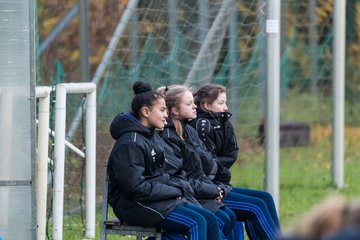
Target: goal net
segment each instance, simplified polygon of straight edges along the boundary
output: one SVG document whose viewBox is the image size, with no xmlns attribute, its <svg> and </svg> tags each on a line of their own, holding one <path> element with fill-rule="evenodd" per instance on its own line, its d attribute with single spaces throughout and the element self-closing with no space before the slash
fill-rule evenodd
<svg viewBox="0 0 360 240">
<path fill-rule="evenodd" d="M 262 103 L 264 83 L 264 36 L 264 30 L 265 6 L 264 1 L 251 0 L 238 2 L 233 0 L 185 1 L 155 1 L 145 0 L 139 2 L 137 8 L 131 10 L 131 16 L 126 23 L 126 29 L 122 33 L 115 48 L 111 60 L 107 62 L 106 70 L 100 81 L 99 102 L 103 105 L 98 109 L 105 112 L 99 115 L 113 117 L 117 112 L 129 110 L 129 102 L 132 97 L 131 85 L 138 79 L 142 79 L 151 83 L 153 87 L 175 83 L 189 85 L 195 90 L 204 83 L 218 83 L 227 87 L 229 105 L 234 116 L 232 120 L 237 127 L 240 139 L 255 139 L 257 126 L 263 113 Z"/>
</svg>

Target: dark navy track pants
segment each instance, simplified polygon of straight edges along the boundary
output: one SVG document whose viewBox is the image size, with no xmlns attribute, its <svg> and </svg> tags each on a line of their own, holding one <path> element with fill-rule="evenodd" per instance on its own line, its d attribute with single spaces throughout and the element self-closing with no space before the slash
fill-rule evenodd
<svg viewBox="0 0 360 240">
<path fill-rule="evenodd" d="M 230 234 L 234 227 L 236 222 L 236 216 L 234 212 L 229 208 L 225 206 L 223 207 L 221 207 L 215 214 L 218 219 L 218 220 L 220 227 L 220 228 L 225 236 L 227 236 Z"/>
<path fill-rule="evenodd" d="M 274 204 L 273 199 L 270 194 L 264 191 L 247 189 L 239 188 L 233 188 L 232 191 L 225 196 L 224 202 L 226 206 L 233 210 L 236 215 L 238 221 L 244 222 L 245 224 L 246 231 L 250 239 L 268 239 L 272 240 L 277 238 L 279 233 L 279 221 L 277 215 L 276 209 Z"/>
<path fill-rule="evenodd" d="M 222 235 L 217 218 L 212 212 L 203 208 L 194 205 L 190 203 L 186 203 L 185 205 L 175 207 L 175 209 L 166 216 L 160 227 L 166 231 L 170 232 L 179 233 L 187 236 L 187 240 L 221 240 L 223 239 Z"/>
</svg>

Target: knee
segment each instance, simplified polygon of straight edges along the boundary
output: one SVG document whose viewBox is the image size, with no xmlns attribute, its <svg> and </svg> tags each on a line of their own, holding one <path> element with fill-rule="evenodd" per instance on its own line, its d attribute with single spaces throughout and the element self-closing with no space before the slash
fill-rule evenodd
<svg viewBox="0 0 360 240">
<path fill-rule="evenodd" d="M 266 200 L 262 198 L 258 198 L 260 197 L 256 198 L 252 198 L 250 202 L 253 206 L 256 206 L 262 209 L 267 208 Z"/>
<path fill-rule="evenodd" d="M 236 216 L 234 212 L 232 211 L 228 211 L 230 212 L 227 212 L 231 222 L 235 222 L 236 220 Z"/>
<path fill-rule="evenodd" d="M 222 216 L 222 220 L 223 220 L 225 225 L 230 225 L 231 223 L 231 219 L 229 215 L 228 214 L 224 214 L 223 218 Z"/>
<path fill-rule="evenodd" d="M 273 198 L 271 194 L 267 192 L 264 191 L 263 194 L 265 199 L 269 201 L 273 202 Z"/>
<path fill-rule="evenodd" d="M 232 214 L 229 214 L 230 223 L 231 229 L 235 226 L 236 222 L 236 217 L 235 213 L 232 212 Z"/>
<path fill-rule="evenodd" d="M 207 221 L 205 217 L 200 214 L 198 214 L 195 219 L 194 219 L 197 225 L 200 226 L 205 226 L 207 225 Z"/>
<path fill-rule="evenodd" d="M 208 226 L 218 225 L 219 226 L 218 218 L 217 218 L 215 214 L 209 213 L 211 214 L 206 214 L 205 218 Z M 224 218 L 223 220 L 225 220 Z"/>
</svg>

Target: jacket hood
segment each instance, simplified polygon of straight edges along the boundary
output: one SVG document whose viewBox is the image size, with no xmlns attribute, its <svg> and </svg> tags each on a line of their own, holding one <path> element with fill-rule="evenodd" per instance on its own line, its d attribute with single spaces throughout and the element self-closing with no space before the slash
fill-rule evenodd
<svg viewBox="0 0 360 240">
<path fill-rule="evenodd" d="M 220 121 L 225 122 L 229 120 L 231 118 L 232 114 L 229 112 L 221 112 L 217 113 L 205 111 L 203 109 L 199 108 L 197 108 L 197 118 L 206 118 L 210 120 L 213 119 L 216 121 Z"/>
<path fill-rule="evenodd" d="M 131 113 L 125 112 L 126 113 L 121 113 L 116 116 L 113 120 L 110 127 L 110 133 L 112 137 L 116 140 L 121 136 L 126 133 L 129 132 L 138 132 L 144 135 L 150 137 L 154 135 L 155 129 L 153 129 L 143 126 L 138 119 L 134 117 Z"/>
</svg>

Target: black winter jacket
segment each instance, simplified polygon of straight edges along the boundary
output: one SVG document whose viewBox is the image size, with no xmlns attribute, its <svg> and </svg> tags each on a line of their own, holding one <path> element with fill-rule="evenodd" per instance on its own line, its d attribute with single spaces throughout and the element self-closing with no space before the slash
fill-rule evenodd
<svg viewBox="0 0 360 240">
<path fill-rule="evenodd" d="M 216 173 L 217 167 L 216 163 L 213 158 L 212 154 L 208 151 L 199 138 L 195 130 L 190 126 L 183 123 L 183 141 L 177 134 L 175 128 L 171 119 L 168 119 L 168 123 L 163 132 L 160 132 L 160 136 L 172 147 L 173 151 L 177 157 L 177 163 L 167 164 L 174 170 L 166 170 L 169 171 L 180 171 L 177 169 L 182 169 L 185 171 L 185 175 L 193 189 L 194 189 L 195 197 L 203 207 L 215 213 L 223 204 L 214 199 L 219 196 L 219 187 L 213 183 L 211 178 L 215 176 L 210 177 L 205 174 L 204 167 L 207 168 L 210 176 Z"/>
<path fill-rule="evenodd" d="M 110 130 L 112 136 L 116 141 L 109 158 L 108 162 L 109 184 L 109 203 L 113 209 L 116 216 L 121 220 L 133 225 L 138 225 L 146 227 L 151 226 L 155 226 L 161 222 L 169 212 L 173 210 L 175 206 L 184 204 L 186 201 L 184 198 L 176 199 L 183 196 L 184 189 L 172 183 L 170 175 L 164 172 L 165 164 L 165 157 L 164 144 L 158 144 L 162 140 L 154 129 L 150 129 L 144 126 L 132 115 L 128 113 L 121 113 L 115 117 L 111 125 Z"/>
<path fill-rule="evenodd" d="M 229 119 L 233 115 L 227 112 L 219 113 L 212 113 L 206 112 L 199 108 L 197 110 L 197 119 L 192 120 L 190 123 L 197 131 L 201 139 L 205 144 L 208 150 L 209 150 L 216 155 L 218 162 L 218 171 L 215 177 L 214 181 L 219 182 L 229 185 L 231 177 L 230 168 L 234 163 L 236 161 L 239 149 L 233 127 Z"/>
</svg>

